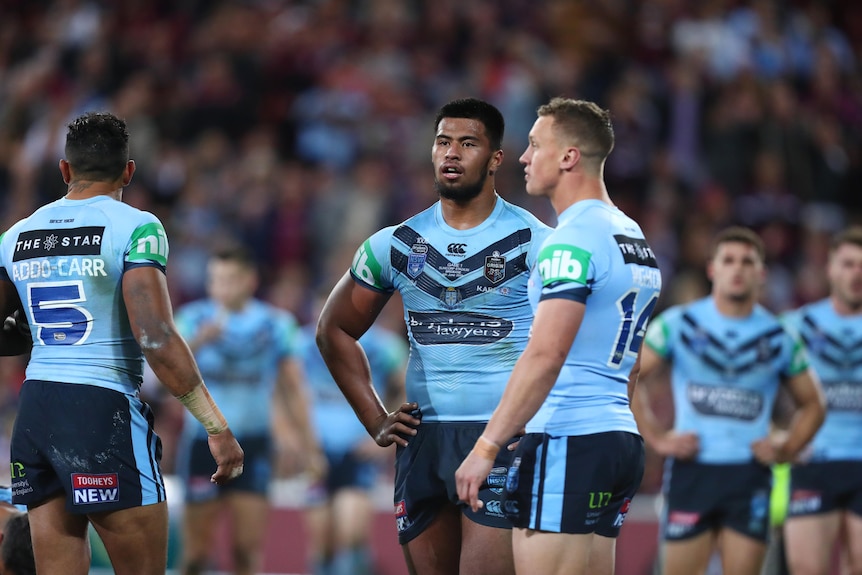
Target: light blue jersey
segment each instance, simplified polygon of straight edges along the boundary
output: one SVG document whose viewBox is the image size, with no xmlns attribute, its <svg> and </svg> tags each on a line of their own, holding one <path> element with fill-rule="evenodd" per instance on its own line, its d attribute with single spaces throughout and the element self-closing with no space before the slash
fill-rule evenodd
<svg viewBox="0 0 862 575">
<path fill-rule="evenodd" d="M 598 200 L 584 200 L 576 203 L 560 214 L 558 227 L 543 244 L 530 289 L 530 299 L 536 306 L 542 299 L 565 298 L 586 304 L 584 318 L 556 382 L 540 409 L 527 425 L 527 433 L 545 433 L 554 436 L 571 436 L 613 431 L 639 433 L 628 402 L 627 385 L 649 319 L 660 293 L 661 277 L 654 255 L 637 223 L 618 209 Z"/>
<path fill-rule="evenodd" d="M 142 381 L 143 358 L 140 346 L 134 339 L 126 312 L 117 313 L 118 301 L 122 301 L 122 279 L 124 271 L 139 266 L 155 266 L 164 271 L 168 255 L 168 242 L 162 225 L 156 217 L 106 195 L 83 200 L 61 199 L 40 208 L 29 217 L 13 225 L 0 239 L 0 278 L 12 281 L 25 308 L 33 339 L 33 346 L 26 372 L 27 379 L 94 385 L 126 393 L 136 393 Z"/>
<path fill-rule="evenodd" d="M 303 327 L 298 353 L 302 364 L 311 404 L 312 423 L 323 449 L 329 453 L 341 454 L 349 452 L 359 443 L 368 438 L 368 434 L 330 373 L 315 342 L 315 325 Z M 359 340 L 368 358 L 373 384 L 381 398 L 385 397 L 387 383 L 395 373 L 404 370 L 407 357 L 407 344 L 400 336 L 388 330 L 373 325 Z M 391 409 L 396 406 L 386 406 Z"/>
<path fill-rule="evenodd" d="M 783 318 L 789 326 L 799 334 L 805 345 L 813 368 L 820 378 L 827 404 L 827 417 L 811 443 L 813 460 L 862 460 L 862 315 L 844 316 L 838 315 L 829 299 L 824 299 L 788 313 Z"/>
<path fill-rule="evenodd" d="M 808 369 L 808 359 L 801 342 L 780 324 L 776 317 L 760 305 L 756 305 L 750 315 L 744 318 L 727 317 L 719 313 L 712 296 L 685 305 L 673 307 L 661 314 L 649 327 L 646 343 L 662 357 L 672 363 L 671 381 L 675 408 L 675 431 L 698 433 L 700 445 L 697 461 L 712 464 L 730 464 L 750 462 L 753 458 L 751 443 L 768 435 L 772 411 L 781 380 L 796 375 Z"/>
<path fill-rule="evenodd" d="M 525 210 L 498 197 L 493 211 L 481 225 L 467 230 L 453 229 L 444 220 L 439 202 L 401 224 L 383 229 L 364 242 L 355 255 L 351 269 L 354 279 L 369 288 L 383 292 L 400 291 L 410 346 L 410 354 L 406 376 L 406 398 L 419 404 L 424 421 L 487 421 L 500 399 L 512 368 L 526 345 L 532 314 L 527 298 L 529 271 L 536 261 L 539 246 L 551 229 Z"/>
<path fill-rule="evenodd" d="M 195 350 L 195 358 L 211 395 L 229 423 L 234 435 L 269 435 L 271 431 L 271 404 L 281 362 L 295 356 L 299 329 L 295 318 L 288 312 L 252 298 L 240 311 L 228 311 L 209 298 L 190 303 L 178 309 L 175 319 L 179 332 L 188 340 L 192 340 L 205 324 L 218 324 L 222 330 L 220 336 Z M 205 429 L 187 411 L 185 429 L 200 438 L 206 437 Z"/>
</svg>

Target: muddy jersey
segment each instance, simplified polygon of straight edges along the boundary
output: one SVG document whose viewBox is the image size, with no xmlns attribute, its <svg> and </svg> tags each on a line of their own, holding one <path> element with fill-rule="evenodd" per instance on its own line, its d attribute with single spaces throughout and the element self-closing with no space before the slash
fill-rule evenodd
<svg viewBox="0 0 862 575">
<path fill-rule="evenodd" d="M 498 197 L 493 211 L 482 224 L 467 230 L 453 229 L 444 220 L 439 202 L 401 224 L 380 230 L 363 243 L 354 256 L 351 273 L 356 282 L 382 292 L 400 291 L 410 347 L 406 379 L 406 398 L 419 404 L 424 421 L 487 421 L 498 403 L 515 362 L 526 345 L 532 314 L 527 298 L 528 271 L 536 261 L 539 245 L 550 229 L 525 210 Z"/>
<path fill-rule="evenodd" d="M 579 201 L 560 214 L 558 226 L 543 243 L 530 288 L 530 298 L 536 305 L 542 300 L 562 298 L 586 304 L 583 320 L 555 384 L 540 409 L 527 425 L 527 431 L 569 436 L 614 431 L 638 432 L 629 404 L 627 392 L 628 377 L 636 359 L 651 314 L 659 297 L 661 278 L 655 257 L 637 223 L 618 209 L 598 200 Z"/>
<path fill-rule="evenodd" d="M 195 352 L 195 358 L 211 395 L 225 416 L 235 436 L 270 435 L 270 412 L 273 394 L 282 362 L 295 355 L 299 328 L 294 316 L 288 312 L 256 299 L 250 299 L 241 310 L 227 311 L 210 298 L 189 303 L 178 310 L 175 319 L 179 332 L 188 340 L 194 339 L 202 327 L 208 324 L 217 324 L 222 328 L 219 336 L 199 347 Z M 187 410 L 184 430 L 201 438 L 208 437 L 204 428 Z"/>
<path fill-rule="evenodd" d="M 303 327 L 298 350 L 309 394 L 312 424 L 325 451 L 335 453 L 346 453 L 369 437 L 367 432 L 338 386 L 328 369 L 315 342 L 315 325 Z M 407 359 L 407 344 L 400 335 L 373 325 L 359 340 L 368 358 L 372 381 L 379 396 L 385 398 L 387 383 L 396 372 L 403 370 Z M 386 406 L 391 410 L 398 406 Z"/>
<path fill-rule="evenodd" d="M 30 323 L 33 346 L 26 372 L 27 379 L 54 381 L 95 385 L 127 393 L 135 393 L 142 382 L 143 358 L 141 348 L 134 339 L 122 299 L 122 278 L 125 271 L 138 266 L 154 266 L 164 271 L 168 256 L 168 242 L 162 225 L 156 217 L 106 195 L 83 200 L 61 199 L 40 208 L 29 217 L 13 225 L 0 239 L 0 278 L 14 282 Z"/>
<path fill-rule="evenodd" d="M 806 348 L 813 368 L 820 378 L 827 404 L 827 417 L 811 443 L 813 460 L 862 460 L 862 315 L 842 316 L 836 313 L 829 298 L 807 305 L 784 315 L 783 319 L 801 338 Z"/>
<path fill-rule="evenodd" d="M 646 343 L 662 357 L 672 363 L 671 380 L 675 413 L 675 431 L 698 433 L 700 446 L 697 462 L 715 464 L 743 463 L 752 460 L 751 443 L 768 435 L 774 402 L 782 379 L 797 375 L 808 368 L 808 359 L 801 342 L 782 326 L 774 315 L 758 304 L 750 315 L 743 318 L 727 317 L 719 313 L 712 296 L 684 305 L 670 308 L 653 321 L 647 332 Z"/>
</svg>

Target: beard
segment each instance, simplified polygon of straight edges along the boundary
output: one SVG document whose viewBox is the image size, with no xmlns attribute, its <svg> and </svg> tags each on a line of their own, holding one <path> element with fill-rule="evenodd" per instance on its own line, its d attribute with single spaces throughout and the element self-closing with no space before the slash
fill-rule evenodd
<svg viewBox="0 0 862 575">
<path fill-rule="evenodd" d="M 475 198 L 481 193 L 488 176 L 486 171 L 483 170 L 478 180 L 471 184 L 461 184 L 456 187 L 448 186 L 446 181 L 442 181 L 436 177 L 434 184 L 435 190 L 440 198 L 450 200 L 459 203 L 466 203 Z"/>
</svg>

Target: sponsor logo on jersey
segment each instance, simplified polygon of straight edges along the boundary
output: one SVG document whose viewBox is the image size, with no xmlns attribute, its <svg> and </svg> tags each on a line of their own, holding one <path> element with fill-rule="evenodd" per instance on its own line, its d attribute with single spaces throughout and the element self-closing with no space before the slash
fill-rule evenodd
<svg viewBox="0 0 862 575">
<path fill-rule="evenodd" d="M 686 388 L 687 399 L 697 412 L 701 414 L 725 417 L 746 421 L 753 421 L 763 412 L 764 400 L 763 395 L 756 391 L 734 387 L 695 383 L 691 381 Z"/>
<path fill-rule="evenodd" d="M 465 255 L 466 251 L 467 243 L 450 243 L 447 247 L 447 253 L 454 255 Z"/>
<path fill-rule="evenodd" d="M 460 305 L 462 301 L 462 296 L 460 291 L 457 287 L 447 286 L 441 292 L 440 299 L 447 308 L 454 309 Z"/>
<path fill-rule="evenodd" d="M 842 382 L 823 381 L 822 385 L 828 409 L 831 411 L 862 412 L 862 382 L 840 381 Z"/>
<path fill-rule="evenodd" d="M 575 282 L 586 285 L 587 281 L 587 275 L 591 254 L 585 250 L 574 246 L 561 244 L 553 244 L 543 248 L 539 254 L 538 267 L 542 280 L 543 286 L 547 286 L 562 282 Z"/>
<path fill-rule="evenodd" d="M 508 336 L 514 328 L 514 322 L 482 314 L 460 313 L 417 312 L 409 311 L 408 326 L 415 341 L 421 345 L 455 344 L 470 345 L 485 345 L 497 342 Z"/>
<path fill-rule="evenodd" d="M 57 256 L 90 255 L 100 255 L 103 235 L 105 230 L 104 226 L 88 226 L 84 227 L 66 229 L 36 230 L 22 232 L 17 238 L 13 255 L 13 262 L 40 257 Z"/>
<path fill-rule="evenodd" d="M 623 235 L 615 235 L 614 238 L 617 243 L 625 263 L 641 265 L 653 268 L 658 268 L 657 260 L 653 251 L 649 246 L 644 238 L 634 238 Z"/>
<path fill-rule="evenodd" d="M 93 474 L 73 473 L 71 476 L 73 495 L 73 502 L 75 505 L 113 502 L 119 501 L 119 482 L 117 473 L 103 474 Z"/>
<path fill-rule="evenodd" d="M 498 283 L 505 278 L 506 258 L 500 255 L 499 251 L 494 251 L 490 256 L 486 256 L 484 268 L 484 277 L 494 284 Z"/>
<path fill-rule="evenodd" d="M 381 272 L 381 266 L 374 256 L 370 243 L 367 239 L 357 251 L 354 256 L 351 267 L 352 271 L 359 279 L 372 286 L 380 288 L 381 287 L 379 279 Z"/>
<path fill-rule="evenodd" d="M 128 256 L 129 261 L 151 260 L 157 262 L 163 266 L 167 266 L 168 251 L 169 251 L 167 238 L 163 226 L 159 223 L 149 223 L 138 227 L 133 233 L 130 242 L 130 250 Z"/>
</svg>

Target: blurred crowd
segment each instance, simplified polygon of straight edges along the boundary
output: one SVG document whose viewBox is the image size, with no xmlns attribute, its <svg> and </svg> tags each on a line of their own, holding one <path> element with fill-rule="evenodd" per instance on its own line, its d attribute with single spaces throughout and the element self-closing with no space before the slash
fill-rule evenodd
<svg viewBox="0 0 862 575">
<path fill-rule="evenodd" d="M 344 272 L 358 243 L 379 228 L 402 220 L 435 201 L 430 160 L 434 113 L 448 99 L 476 96 L 498 105 L 507 120 L 504 169 L 497 176 L 500 194 L 553 224 L 551 206 L 524 195 L 520 156 L 538 106 L 557 94 L 594 100 L 612 112 L 618 142 L 606 168 L 606 180 L 618 205 L 641 222 L 660 259 L 665 285 L 661 307 L 705 293 L 704 261 L 712 233 L 730 223 L 749 225 L 762 233 L 768 247 L 770 277 L 764 303 L 777 312 L 826 295 L 823 265 L 830 234 L 849 223 L 862 223 L 862 3 L 847 0 L 303 0 L 0 0 L 0 230 L 65 192 L 57 166 L 68 120 L 86 110 L 110 110 L 128 121 L 138 170 L 123 199 L 157 214 L 166 225 L 171 243 L 168 278 L 175 306 L 203 295 L 206 257 L 219 243 L 241 240 L 255 250 L 263 273 L 262 296 L 308 321 L 315 291 L 329 286 Z M 0 361 L 6 411 L 13 405 L 22 376 L 19 360 Z"/>
</svg>

